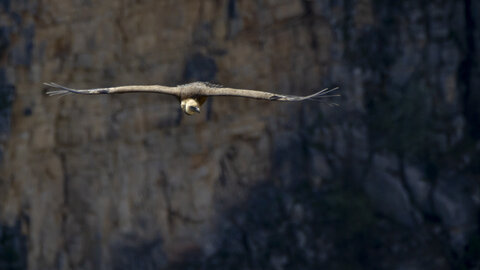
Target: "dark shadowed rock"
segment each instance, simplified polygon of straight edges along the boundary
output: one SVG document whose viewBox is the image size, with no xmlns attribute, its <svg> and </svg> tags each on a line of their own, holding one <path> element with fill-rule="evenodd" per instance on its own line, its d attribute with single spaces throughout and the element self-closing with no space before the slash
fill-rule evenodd
<svg viewBox="0 0 480 270">
<path fill-rule="evenodd" d="M 425 176 L 418 169 L 411 166 L 408 166 L 405 170 L 405 174 L 406 182 L 409 191 L 414 204 L 422 211 L 427 214 L 433 214 L 431 195 L 432 197 L 432 184 L 426 181 Z"/>
<path fill-rule="evenodd" d="M 217 71 L 217 66 L 214 59 L 199 53 L 196 53 L 189 58 L 188 57 L 186 64 L 184 74 L 184 81 L 202 81 L 209 82 L 214 81 Z"/>
<path fill-rule="evenodd" d="M 142 241 L 131 239 L 128 237 L 112 245 L 112 256 L 111 260 L 113 270 L 134 270 L 138 269 L 147 270 L 153 270 L 162 269 L 167 265 L 167 261 L 164 252 L 163 253 L 162 241 L 158 239 Z"/>
<path fill-rule="evenodd" d="M 418 219 L 419 215 L 410 200 L 408 192 L 402 184 L 402 180 L 398 177 L 399 173 L 399 169 L 395 164 L 397 163 L 395 158 L 376 155 L 374 159 L 371 170 L 365 181 L 365 190 L 369 197 L 372 201 L 374 206 L 384 215 L 406 226 L 413 227 L 418 225 L 419 221 Z"/>
<path fill-rule="evenodd" d="M 460 252 L 468 242 L 472 234 L 478 227 L 478 211 L 472 199 L 472 195 L 474 192 L 471 181 L 463 176 L 452 173 L 450 173 L 440 178 L 433 192 L 433 200 L 435 213 L 440 217 L 445 228 L 449 234 L 453 246 Z"/>
<path fill-rule="evenodd" d="M 11 227 L 4 225 L 0 225 L 0 269 L 11 270 L 22 270 L 27 269 L 27 259 L 28 255 L 27 244 L 27 240 L 25 236 L 21 231 L 21 226 L 19 222 L 16 226 Z"/>
</svg>

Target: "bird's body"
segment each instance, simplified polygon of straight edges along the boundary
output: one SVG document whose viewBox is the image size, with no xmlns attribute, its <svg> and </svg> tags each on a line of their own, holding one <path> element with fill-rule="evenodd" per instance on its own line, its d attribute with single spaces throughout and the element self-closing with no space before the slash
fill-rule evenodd
<svg viewBox="0 0 480 270">
<path fill-rule="evenodd" d="M 225 96 L 240 97 L 274 101 L 292 101 L 315 100 L 322 98 L 339 95 L 326 95 L 337 88 L 331 89 L 325 89 L 313 94 L 309 96 L 296 96 L 277 94 L 263 91 L 243 89 L 227 88 L 219 85 L 203 82 L 195 82 L 187 84 L 179 85 L 175 87 L 171 87 L 158 85 L 137 85 L 102 88 L 97 88 L 80 90 L 68 88 L 54 83 L 45 83 L 45 85 L 59 89 L 47 92 L 49 96 L 58 95 L 62 95 L 71 93 L 88 95 L 145 92 L 166 94 L 176 96 L 180 101 L 182 110 L 189 115 L 200 112 L 200 108 L 209 96 Z"/>
</svg>

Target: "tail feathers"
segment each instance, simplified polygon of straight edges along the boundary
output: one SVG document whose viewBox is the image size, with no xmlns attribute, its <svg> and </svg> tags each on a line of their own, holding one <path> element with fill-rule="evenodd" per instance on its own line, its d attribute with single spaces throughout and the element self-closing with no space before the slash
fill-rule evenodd
<svg viewBox="0 0 480 270">
<path fill-rule="evenodd" d="M 58 89 L 59 90 L 54 90 L 46 92 L 47 95 L 52 96 L 61 96 L 72 93 L 82 93 L 79 91 L 74 89 L 68 88 L 58 84 L 51 82 L 47 83 L 44 83 L 44 85 Z"/>
</svg>

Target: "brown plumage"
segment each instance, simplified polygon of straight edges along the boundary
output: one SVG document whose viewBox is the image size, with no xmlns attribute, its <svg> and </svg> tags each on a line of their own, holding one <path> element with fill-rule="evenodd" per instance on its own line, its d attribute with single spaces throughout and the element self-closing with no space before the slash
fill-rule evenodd
<svg viewBox="0 0 480 270">
<path fill-rule="evenodd" d="M 223 96 L 240 97 L 274 101 L 291 101 L 318 100 L 322 98 L 331 97 L 340 95 L 327 95 L 338 88 L 328 89 L 324 89 L 308 96 L 304 96 L 284 95 L 262 91 L 243 89 L 228 88 L 218 85 L 202 82 L 191 83 L 172 87 L 157 85 L 137 85 L 102 88 L 97 88 L 80 90 L 68 88 L 54 83 L 45 83 L 45 85 L 59 89 L 47 92 L 49 96 L 71 94 L 69 93 L 92 95 L 97 94 L 107 94 L 145 92 L 165 94 L 175 96 L 180 100 L 181 104 L 182 110 L 189 115 L 200 112 L 200 108 L 207 98 L 213 96 Z"/>
</svg>

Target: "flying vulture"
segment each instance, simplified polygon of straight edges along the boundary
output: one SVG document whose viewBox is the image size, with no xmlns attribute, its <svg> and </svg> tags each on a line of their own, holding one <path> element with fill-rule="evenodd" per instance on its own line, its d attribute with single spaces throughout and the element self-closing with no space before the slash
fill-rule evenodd
<svg viewBox="0 0 480 270">
<path fill-rule="evenodd" d="M 146 92 L 164 94 L 175 96 L 179 99 L 182 110 L 188 115 L 192 115 L 200 112 L 200 108 L 208 97 L 217 96 L 224 96 L 249 98 L 272 101 L 292 101 L 319 100 L 326 97 L 339 96 L 329 94 L 338 88 L 330 89 L 326 88 L 311 95 L 305 96 L 285 95 L 262 91 L 242 89 L 229 88 L 214 84 L 205 82 L 195 82 L 171 87 L 159 85 L 135 85 L 114 87 L 86 89 L 82 90 L 68 88 L 55 83 L 50 82 L 44 84 L 50 87 L 56 88 L 56 90 L 48 91 L 47 94 L 51 96 L 68 94 L 72 93 L 89 95 Z M 331 105 L 337 105 L 334 103 L 328 103 Z"/>
</svg>

